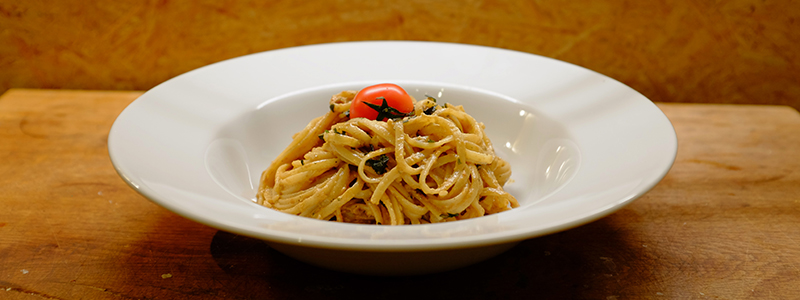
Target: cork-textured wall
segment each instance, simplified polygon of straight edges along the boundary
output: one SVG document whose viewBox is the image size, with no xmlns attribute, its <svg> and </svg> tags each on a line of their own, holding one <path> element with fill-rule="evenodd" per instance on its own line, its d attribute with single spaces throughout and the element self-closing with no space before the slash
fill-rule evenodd
<svg viewBox="0 0 800 300">
<path fill-rule="evenodd" d="M 800 109 L 800 3 L 793 1 L 732 0 L 728 1 L 648 1 L 626 0 L 525 1 L 519 0 L 419 1 L 364 0 L 254 1 L 22 1 L 0 0 L 0 94 L 9 88 L 126 89 L 145 90 L 176 75 L 211 63 L 245 54 L 299 45 L 360 40 L 423 40 L 485 45 L 539 54 L 579 65 L 618 79 L 655 101 L 671 102 L 751 103 L 786 104 Z"/>
</svg>

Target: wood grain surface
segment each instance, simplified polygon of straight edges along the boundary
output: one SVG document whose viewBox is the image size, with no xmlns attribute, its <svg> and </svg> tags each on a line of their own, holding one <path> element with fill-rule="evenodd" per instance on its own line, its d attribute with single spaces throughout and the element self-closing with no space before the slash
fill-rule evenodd
<svg viewBox="0 0 800 300">
<path fill-rule="evenodd" d="M 800 6 L 793 0 L 665 1 L 606 0 L 548 1 L 506 0 L 431 1 L 351 0 L 190 1 L 180 0 L 114 1 L 22 1 L 0 0 L 0 93 L 9 88 L 129 89 L 144 90 L 181 73 L 218 61 L 251 53 L 301 45 L 362 40 L 414 40 L 462 43 L 504 48 L 552 57 L 591 69 L 619 80 L 657 102 L 689 102 L 783 104 L 800 109 L 800 29 Z"/>
<path fill-rule="evenodd" d="M 789 107 L 691 104 L 658 104 L 675 126 L 679 141 L 678 157 L 672 170 L 652 191 L 621 210 L 605 218 L 574 229 L 525 241 L 505 254 L 457 271 L 422 276 L 390 278 L 349 275 L 312 267 L 286 257 L 257 240 L 228 233 L 186 220 L 146 200 L 127 186 L 114 171 L 107 154 L 107 133 L 115 117 L 142 92 L 74 91 L 12 89 L 0 97 L 0 299 L 395 299 L 411 297 L 485 299 L 662 299 L 798 299 L 800 292 L 800 157 L 800 114 Z"/>
</svg>

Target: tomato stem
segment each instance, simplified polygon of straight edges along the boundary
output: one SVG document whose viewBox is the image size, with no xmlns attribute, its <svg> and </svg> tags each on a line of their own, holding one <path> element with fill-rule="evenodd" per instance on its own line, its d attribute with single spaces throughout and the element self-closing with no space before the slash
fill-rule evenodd
<svg viewBox="0 0 800 300">
<path fill-rule="evenodd" d="M 396 109 L 388 105 L 387 100 L 383 97 L 378 97 L 375 99 L 381 99 L 382 103 L 380 106 L 375 104 L 370 103 L 365 101 L 364 104 L 376 111 L 378 114 L 374 120 L 382 121 L 385 119 L 391 119 L 400 118 L 411 115 L 414 112 L 403 113 Z"/>
</svg>

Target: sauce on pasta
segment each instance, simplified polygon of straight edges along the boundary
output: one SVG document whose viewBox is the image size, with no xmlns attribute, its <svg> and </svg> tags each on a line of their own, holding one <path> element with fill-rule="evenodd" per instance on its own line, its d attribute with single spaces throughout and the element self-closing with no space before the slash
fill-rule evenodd
<svg viewBox="0 0 800 300">
<path fill-rule="evenodd" d="M 484 125 L 465 112 L 463 107 L 437 103 L 432 96 L 420 101 L 412 101 L 413 111 L 397 118 L 379 121 L 361 117 L 350 118 L 351 105 L 357 93 L 353 91 L 344 91 L 331 97 L 329 104 L 330 111 L 310 122 L 304 129 L 293 136 L 293 140 L 262 174 L 257 197 L 258 204 L 286 213 L 325 220 L 355 223 L 393 225 L 433 223 L 473 218 L 505 211 L 518 206 L 517 200 L 503 189 L 511 174 L 510 164 L 496 155 L 489 139 L 484 133 Z"/>
</svg>

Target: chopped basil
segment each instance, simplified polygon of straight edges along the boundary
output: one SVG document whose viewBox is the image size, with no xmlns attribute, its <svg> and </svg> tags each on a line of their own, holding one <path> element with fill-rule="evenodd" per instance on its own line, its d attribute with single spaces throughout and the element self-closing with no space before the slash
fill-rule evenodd
<svg viewBox="0 0 800 300">
<path fill-rule="evenodd" d="M 324 134 L 329 132 L 329 130 L 325 130 L 324 133 L 318 135 L 318 138 L 323 141 L 325 141 L 324 138 Z"/>
<path fill-rule="evenodd" d="M 334 112 L 334 109 L 335 105 L 334 104 L 330 104 L 330 106 L 329 107 L 331 112 Z"/>
<path fill-rule="evenodd" d="M 366 161 L 366 165 L 370 166 L 377 174 L 381 175 L 387 172 L 387 164 L 389 160 L 389 157 L 384 154 L 380 155 L 380 156 L 370 159 Z"/>
<path fill-rule="evenodd" d="M 459 216 L 459 214 L 447 213 L 445 213 L 440 215 L 441 218 L 450 218 L 454 217 Z"/>
<path fill-rule="evenodd" d="M 434 105 L 428 108 L 423 111 L 425 114 L 429 115 L 433 114 L 436 110 L 436 106 Z"/>
</svg>

